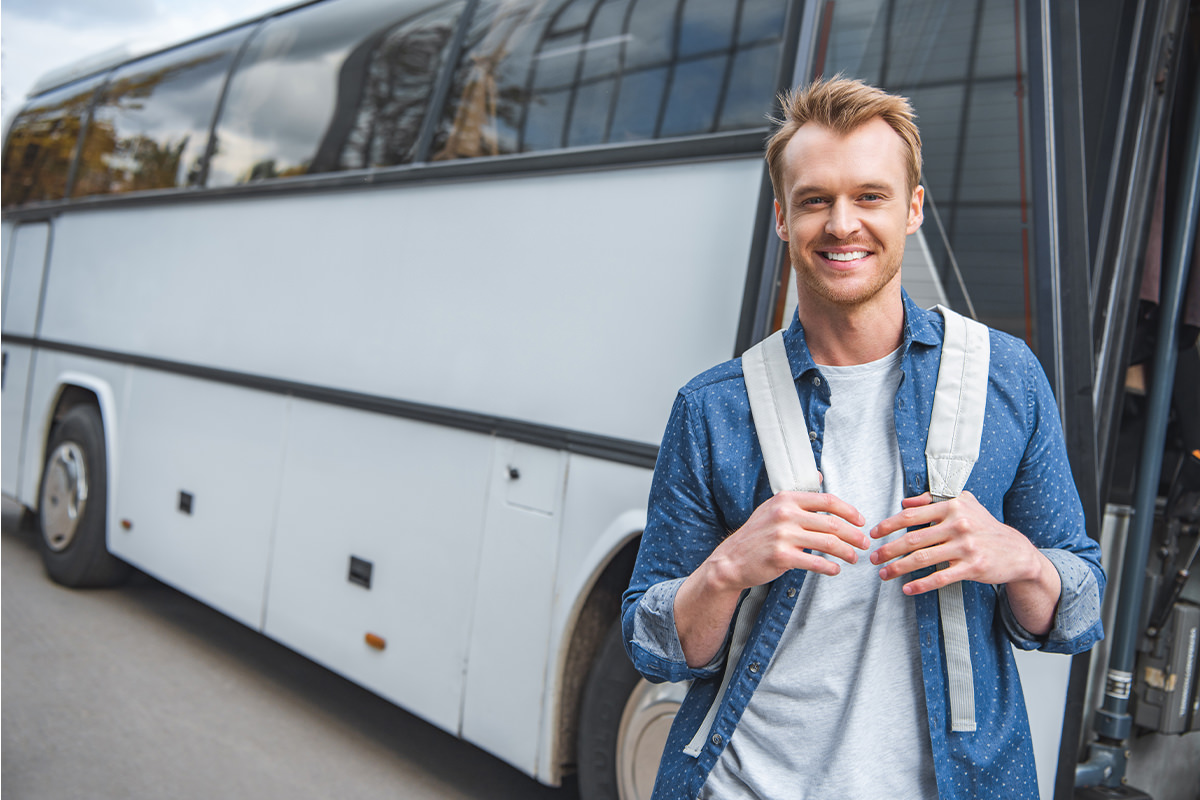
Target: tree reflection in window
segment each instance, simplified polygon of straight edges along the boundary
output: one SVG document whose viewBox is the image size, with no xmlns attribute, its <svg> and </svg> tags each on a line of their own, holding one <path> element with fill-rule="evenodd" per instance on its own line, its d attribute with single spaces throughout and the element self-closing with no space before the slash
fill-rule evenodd
<svg viewBox="0 0 1200 800">
<path fill-rule="evenodd" d="M 353 0 L 302 8 L 269 21 L 252 40 L 232 80 L 218 129 L 215 151 L 209 173 L 209 186 L 223 186 L 306 174 L 398 165 L 412 162 L 432 90 L 464 4 L 460 2 Z"/>
<path fill-rule="evenodd" d="M 46 95 L 20 114 L 13 122 L 3 160 L 3 208 L 9 208 L 28 203 L 57 200 L 65 197 L 70 167 L 78 145 L 80 133 L 99 80 L 94 79 L 85 83 L 72 85 Z"/>
<path fill-rule="evenodd" d="M 200 182 L 209 130 L 226 73 L 245 32 L 235 33 L 210 39 L 129 65 L 115 73 L 95 109 L 82 150 L 73 195 L 80 196 L 193 186 Z"/>
<path fill-rule="evenodd" d="M 465 158 L 702 134 L 765 127 L 775 88 L 785 4 L 760 0 L 483 0 L 471 25 L 435 145 L 434 160 Z"/>
</svg>

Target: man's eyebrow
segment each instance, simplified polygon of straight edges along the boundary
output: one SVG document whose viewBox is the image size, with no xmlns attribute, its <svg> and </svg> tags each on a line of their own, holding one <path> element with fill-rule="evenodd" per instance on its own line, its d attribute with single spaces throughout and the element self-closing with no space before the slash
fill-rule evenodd
<svg viewBox="0 0 1200 800">
<path fill-rule="evenodd" d="M 855 189 L 859 191 L 876 191 L 894 194 L 895 190 L 893 186 L 885 182 L 868 182 L 857 185 Z M 801 185 L 793 188 L 791 192 L 791 196 L 800 196 L 814 194 L 821 194 L 826 191 L 823 187 L 815 185 Z"/>
</svg>

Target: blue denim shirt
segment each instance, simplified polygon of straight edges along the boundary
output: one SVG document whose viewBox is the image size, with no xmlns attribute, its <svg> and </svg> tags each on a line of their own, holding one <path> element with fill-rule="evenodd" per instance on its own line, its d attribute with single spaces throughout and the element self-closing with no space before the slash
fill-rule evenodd
<svg viewBox="0 0 1200 800">
<path fill-rule="evenodd" d="M 1051 632 L 1036 638 L 1015 621 L 1002 586 L 963 582 L 972 657 L 978 730 L 951 733 L 946 675 L 936 592 L 915 596 L 929 730 L 940 798 L 1038 798 L 1038 789 L 1027 716 L 1011 646 L 1070 654 L 1086 650 L 1102 638 L 1100 603 L 1105 583 L 1098 544 L 1086 535 L 1082 507 L 1070 471 L 1057 408 L 1041 366 L 1021 340 L 991 330 L 991 362 L 981 455 L 966 485 L 995 518 L 1021 531 L 1052 561 L 1062 577 L 1062 592 Z M 679 392 L 664 436 L 653 480 L 646 528 L 629 588 L 623 596 L 622 623 L 626 648 L 637 670 L 652 682 L 693 680 L 668 739 L 653 796 L 657 799 L 695 798 L 737 724 L 779 642 L 806 573 L 795 569 L 773 581 L 701 753 L 695 758 L 683 752 L 715 698 L 724 666 L 724 653 L 702 669 L 688 668 L 674 627 L 673 598 L 678 585 L 699 566 L 725 536 L 742 526 L 756 507 L 772 496 L 761 450 L 754 432 L 739 358 L 702 373 Z M 924 451 L 944 333 L 941 315 L 917 307 L 906 294 L 900 384 L 893 407 L 906 495 L 917 496 L 928 489 Z M 819 468 L 830 392 L 806 345 L 803 327 L 797 318 L 785 333 L 785 343 Z"/>
</svg>

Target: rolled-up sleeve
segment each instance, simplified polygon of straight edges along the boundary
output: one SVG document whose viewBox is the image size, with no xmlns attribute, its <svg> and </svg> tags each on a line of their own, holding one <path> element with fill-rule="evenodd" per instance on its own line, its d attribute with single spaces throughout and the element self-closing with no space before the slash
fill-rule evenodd
<svg viewBox="0 0 1200 800">
<path fill-rule="evenodd" d="M 1004 586 L 999 587 L 1001 618 L 1011 641 L 1023 650 L 1044 649 L 1054 651 L 1056 644 L 1067 644 L 1088 639 L 1100 619 L 1100 589 L 1094 572 L 1083 559 L 1066 550 L 1040 549 L 1042 553 L 1050 560 L 1059 574 L 1062 589 L 1051 630 L 1044 636 L 1035 636 L 1018 622 L 1012 610 Z"/>
<path fill-rule="evenodd" d="M 1099 544 L 1087 535 L 1082 505 L 1072 477 L 1058 411 L 1048 381 L 1032 354 L 1026 351 L 1026 412 L 1030 435 L 1016 480 L 1005 500 L 1006 521 L 1026 535 L 1052 563 L 1059 574 L 1062 587 L 1051 630 L 1044 636 L 1034 636 L 1019 624 L 1012 612 L 1004 587 L 998 587 L 1000 618 L 1009 637 L 1017 647 L 1066 654 L 1082 652 L 1103 638 L 1100 610 L 1105 586 L 1105 575 L 1101 566 Z"/>
<path fill-rule="evenodd" d="M 653 682 L 687 680 L 712 676 L 723 658 L 723 653 L 705 668 L 694 669 L 687 666 L 674 621 L 674 599 L 679 587 L 720 542 L 722 529 L 715 516 L 709 477 L 707 438 L 703 427 L 682 393 L 676 400 L 660 449 L 651 488 L 646 525 L 629 587 L 622 597 L 622 627 L 626 649 L 637 671 Z"/>
<path fill-rule="evenodd" d="M 632 643 L 656 659 L 666 662 L 681 663 L 686 661 L 674 619 L 674 601 L 679 588 L 687 578 L 678 578 L 653 585 L 649 588 L 635 607 L 633 625 L 634 629 Z M 729 637 L 711 661 L 700 669 L 701 673 L 715 673 L 724 661 Z"/>
</svg>

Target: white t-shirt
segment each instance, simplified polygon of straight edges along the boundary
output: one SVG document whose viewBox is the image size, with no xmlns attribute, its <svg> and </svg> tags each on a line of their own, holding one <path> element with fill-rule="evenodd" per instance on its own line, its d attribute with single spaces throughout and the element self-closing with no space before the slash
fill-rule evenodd
<svg viewBox="0 0 1200 800">
<path fill-rule="evenodd" d="M 700 798 L 875 799 L 937 798 L 937 794 L 925 703 L 914 600 L 901 592 L 903 578 L 884 582 L 864 551 L 855 565 L 839 562 L 839 576 L 807 575 L 777 649 L 728 744 L 705 783 Z M 878 361 L 849 367 L 820 367 L 831 391 L 831 406 L 826 415 L 821 468 L 826 489 L 857 508 L 866 519 L 865 531 L 901 510 L 903 476 L 892 410 L 901 375 L 899 350 Z M 872 551 L 884 542 L 872 541 Z"/>
</svg>

